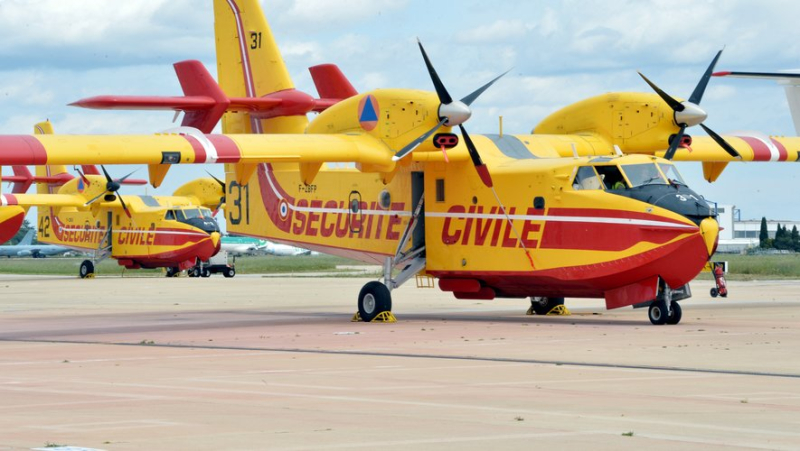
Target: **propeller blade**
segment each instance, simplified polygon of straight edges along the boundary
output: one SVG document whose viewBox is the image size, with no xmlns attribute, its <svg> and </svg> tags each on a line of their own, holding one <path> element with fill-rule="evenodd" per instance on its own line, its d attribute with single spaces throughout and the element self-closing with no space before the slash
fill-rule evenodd
<svg viewBox="0 0 800 451">
<path fill-rule="evenodd" d="M 428 70 L 430 76 L 440 101 L 443 104 L 450 104 L 453 100 L 436 72 L 423 46 L 418 38 L 418 44 Z"/>
<path fill-rule="evenodd" d="M 510 69 L 495 78 L 478 89 L 472 93 L 461 99 L 463 103 L 469 106 L 485 91 L 493 84 L 498 80 L 508 73 L 512 69 Z"/>
<path fill-rule="evenodd" d="M 139 170 L 137 169 L 135 169 L 135 170 L 121 178 L 114 181 L 120 184 L 136 172 Z"/>
<path fill-rule="evenodd" d="M 423 142 L 427 139 L 440 128 L 447 120 L 447 118 L 443 118 L 438 124 L 421 136 L 417 138 L 408 144 L 395 154 L 392 158 L 393 161 L 398 161 L 410 153 Z"/>
<path fill-rule="evenodd" d="M 104 196 L 109 192 L 107 191 L 105 191 L 85 203 L 84 206 L 87 206 L 93 203 L 100 198 Z"/>
<path fill-rule="evenodd" d="M 491 188 L 494 185 L 487 167 L 483 162 L 478 152 L 476 147 L 463 126 L 460 123 L 459 125 L 464 141 L 477 172 L 482 181 L 486 186 Z"/>
<path fill-rule="evenodd" d="M 720 50 L 710 64 L 698 83 L 695 89 L 691 95 L 688 101 L 697 105 L 699 105 L 701 101 L 714 69 L 721 55 L 723 50 Z"/>
<path fill-rule="evenodd" d="M 684 135 L 685 130 L 687 126 L 682 124 L 678 133 L 674 137 L 670 146 L 666 153 L 665 152 L 664 158 L 668 160 L 672 160 L 682 139 Z"/>
<path fill-rule="evenodd" d="M 723 138 L 705 125 L 701 123 L 700 126 L 707 132 L 709 136 L 717 142 L 727 153 L 736 158 L 741 159 L 741 155 Z"/>
<path fill-rule="evenodd" d="M 645 76 L 640 72 L 638 72 L 639 74 L 648 84 L 674 111 L 682 111 L 686 108 L 682 104 L 659 88 Z"/>
<path fill-rule="evenodd" d="M 223 189 L 224 192 L 226 186 L 225 182 L 222 181 L 216 177 L 211 173 L 207 170 L 206 171 L 210 177 L 212 177 Z"/>
<path fill-rule="evenodd" d="M 128 217 L 132 219 L 132 216 L 130 212 L 121 195 L 117 195 L 117 197 L 119 200 L 122 206 L 124 211 Z"/>
<path fill-rule="evenodd" d="M 100 165 L 101 169 L 103 172 L 106 178 L 108 183 L 112 183 L 114 181 L 106 170 L 104 166 L 105 165 Z"/>
</svg>

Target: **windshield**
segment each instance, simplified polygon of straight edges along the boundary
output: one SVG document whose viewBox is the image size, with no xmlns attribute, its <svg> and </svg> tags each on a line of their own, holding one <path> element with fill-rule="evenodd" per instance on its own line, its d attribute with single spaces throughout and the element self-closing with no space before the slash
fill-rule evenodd
<svg viewBox="0 0 800 451">
<path fill-rule="evenodd" d="M 195 208 L 193 209 L 186 209 L 182 210 L 183 213 L 186 219 L 203 218 L 203 215 L 199 209 Z"/>
<path fill-rule="evenodd" d="M 674 165 L 670 164 L 663 163 L 659 163 L 659 167 L 666 177 L 671 183 L 685 185 L 687 184 L 685 182 Z"/>
<path fill-rule="evenodd" d="M 623 165 L 622 167 L 633 188 L 634 187 L 652 184 L 667 184 L 665 179 L 661 175 L 654 163 L 645 163 L 643 164 L 639 164 Z"/>
</svg>

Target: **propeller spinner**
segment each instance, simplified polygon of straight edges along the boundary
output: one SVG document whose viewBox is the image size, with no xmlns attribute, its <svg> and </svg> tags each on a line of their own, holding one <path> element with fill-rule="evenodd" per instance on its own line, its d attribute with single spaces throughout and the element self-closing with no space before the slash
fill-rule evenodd
<svg viewBox="0 0 800 451">
<path fill-rule="evenodd" d="M 674 121 L 680 127 L 679 131 L 673 138 L 667 151 L 664 156 L 665 159 L 671 160 L 674 156 L 687 128 L 699 124 L 715 142 L 733 157 L 741 158 L 740 154 L 726 141 L 719 135 L 703 124 L 708 115 L 699 105 L 706 89 L 712 73 L 721 55 L 722 49 L 716 55 L 696 86 L 688 101 L 680 102 L 662 90 L 639 71 L 639 74 L 648 84 L 674 111 Z"/>
<path fill-rule="evenodd" d="M 104 166 L 100 165 L 101 169 L 107 180 L 106 191 L 88 201 L 85 205 L 90 205 L 101 197 L 105 197 L 105 200 L 110 201 L 115 200 L 104 196 L 112 196 L 113 196 L 120 201 L 124 211 L 130 219 L 132 216 L 122 197 L 122 196 L 116 194 L 124 181 L 136 172 L 135 170 L 121 178 L 116 180 L 111 177 Z M 79 172 L 84 180 L 86 176 Z"/>
<path fill-rule="evenodd" d="M 405 157 L 443 126 L 458 126 L 461 130 L 464 141 L 472 161 L 483 183 L 488 187 L 492 187 L 493 183 L 491 177 L 476 148 L 463 125 L 471 116 L 472 112 L 470 105 L 485 91 L 500 78 L 508 73 L 508 70 L 460 100 L 454 100 L 439 77 L 420 41 L 418 40 L 419 47 L 440 102 L 438 111 L 439 121 L 433 128 L 408 144 L 395 154 L 392 161 L 397 161 Z"/>
</svg>

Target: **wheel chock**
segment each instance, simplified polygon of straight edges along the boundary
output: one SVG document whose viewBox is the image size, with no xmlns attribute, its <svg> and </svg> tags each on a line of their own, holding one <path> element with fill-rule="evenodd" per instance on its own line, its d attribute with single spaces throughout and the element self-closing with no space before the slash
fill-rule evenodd
<svg viewBox="0 0 800 451">
<path fill-rule="evenodd" d="M 547 315 L 560 316 L 569 316 L 572 314 L 571 313 L 565 305 L 561 304 L 556 306 L 547 313 Z"/>
<path fill-rule="evenodd" d="M 552 308 L 546 315 L 559 316 L 570 316 L 571 313 L 566 306 L 562 304 L 563 305 L 558 305 Z M 532 306 L 526 311 L 526 315 L 532 316 L 536 314 Z"/>
<path fill-rule="evenodd" d="M 95 274 L 94 273 L 90 273 L 86 275 L 85 279 L 93 279 L 95 278 Z"/>
<path fill-rule="evenodd" d="M 370 322 L 392 323 L 396 323 L 397 321 L 396 317 L 389 311 L 385 311 L 380 313 Z"/>
<path fill-rule="evenodd" d="M 396 323 L 397 321 L 396 317 L 389 311 L 385 311 L 380 313 L 374 318 L 369 322 L 388 323 Z M 360 312 L 356 312 L 352 318 L 350 322 L 362 322 L 362 319 L 359 313 Z"/>
</svg>

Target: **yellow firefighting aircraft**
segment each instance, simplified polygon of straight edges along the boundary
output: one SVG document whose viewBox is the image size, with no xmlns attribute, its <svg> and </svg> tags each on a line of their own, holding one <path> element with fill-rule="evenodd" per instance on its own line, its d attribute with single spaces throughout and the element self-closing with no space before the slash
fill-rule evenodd
<svg viewBox="0 0 800 451">
<path fill-rule="evenodd" d="M 225 110 L 222 135 L 205 134 L 193 127 L 154 136 L 0 136 L 0 164 L 148 164 L 152 184 L 159 185 L 172 164 L 225 163 L 228 231 L 384 265 L 384 281 L 365 284 L 358 297 L 359 314 L 366 322 L 391 309 L 391 291 L 419 273 L 439 279 L 439 287 L 461 299 L 530 298 L 534 312 L 545 312 L 569 297 L 604 298 L 608 309 L 631 305 L 647 307 L 653 324 L 677 324 L 682 317 L 678 301 L 691 295 L 688 284 L 702 269 L 715 249 L 719 232 L 713 208 L 685 184 L 670 160 L 702 161 L 707 178 L 713 181 L 730 161 L 755 161 L 777 147 L 774 160 L 787 161 L 788 150 L 800 148 L 800 138 L 771 138 L 769 143 L 732 136 L 721 137 L 702 124 L 707 114 L 698 106 L 718 55 L 687 102 L 677 100 L 650 83 L 658 95 L 635 93 L 608 94 L 588 99 L 554 113 L 527 135 L 469 135 L 464 126 L 471 114 L 470 106 L 497 78 L 458 101 L 450 95 L 420 44 L 420 49 L 436 92 L 401 89 L 382 89 L 350 96 L 327 108 L 310 123 L 304 114 L 264 117 L 220 99 L 213 108 Z M 257 0 L 216 0 L 214 4 L 220 90 L 233 98 L 257 98 L 294 89 Z M 700 124 L 711 137 L 689 138 L 686 128 Z M 8 221 L 15 221 L 15 203 L 5 201 Z M 353 161 L 355 168 L 328 164 Z M 193 105 L 193 117 L 206 111 Z M 451 133 L 457 125 L 461 135 Z"/>
<path fill-rule="evenodd" d="M 119 195 L 118 191 L 132 173 L 118 179 L 112 179 L 104 167 L 102 176 L 79 171 L 80 177 L 71 177 L 63 165 L 36 166 L 36 177 L 25 177 L 24 184 L 31 180 L 37 183 L 37 194 L 10 194 L 4 196 L 4 202 L 25 208 L 38 206 L 38 238 L 40 242 L 56 244 L 84 251 L 94 251 L 94 259 L 82 261 L 79 271 L 80 278 L 93 276 L 95 262 L 108 257 L 116 259 L 120 265 L 130 269 L 166 267 L 168 276 L 194 266 L 197 260 L 206 260 L 218 252 L 220 245 L 220 232 L 210 208 L 219 208 L 224 200 L 224 183 L 213 178 L 193 180 L 176 190 L 173 196 L 147 196 Z M 43 122 L 35 126 L 38 133 L 52 134 L 51 122 Z"/>
</svg>

